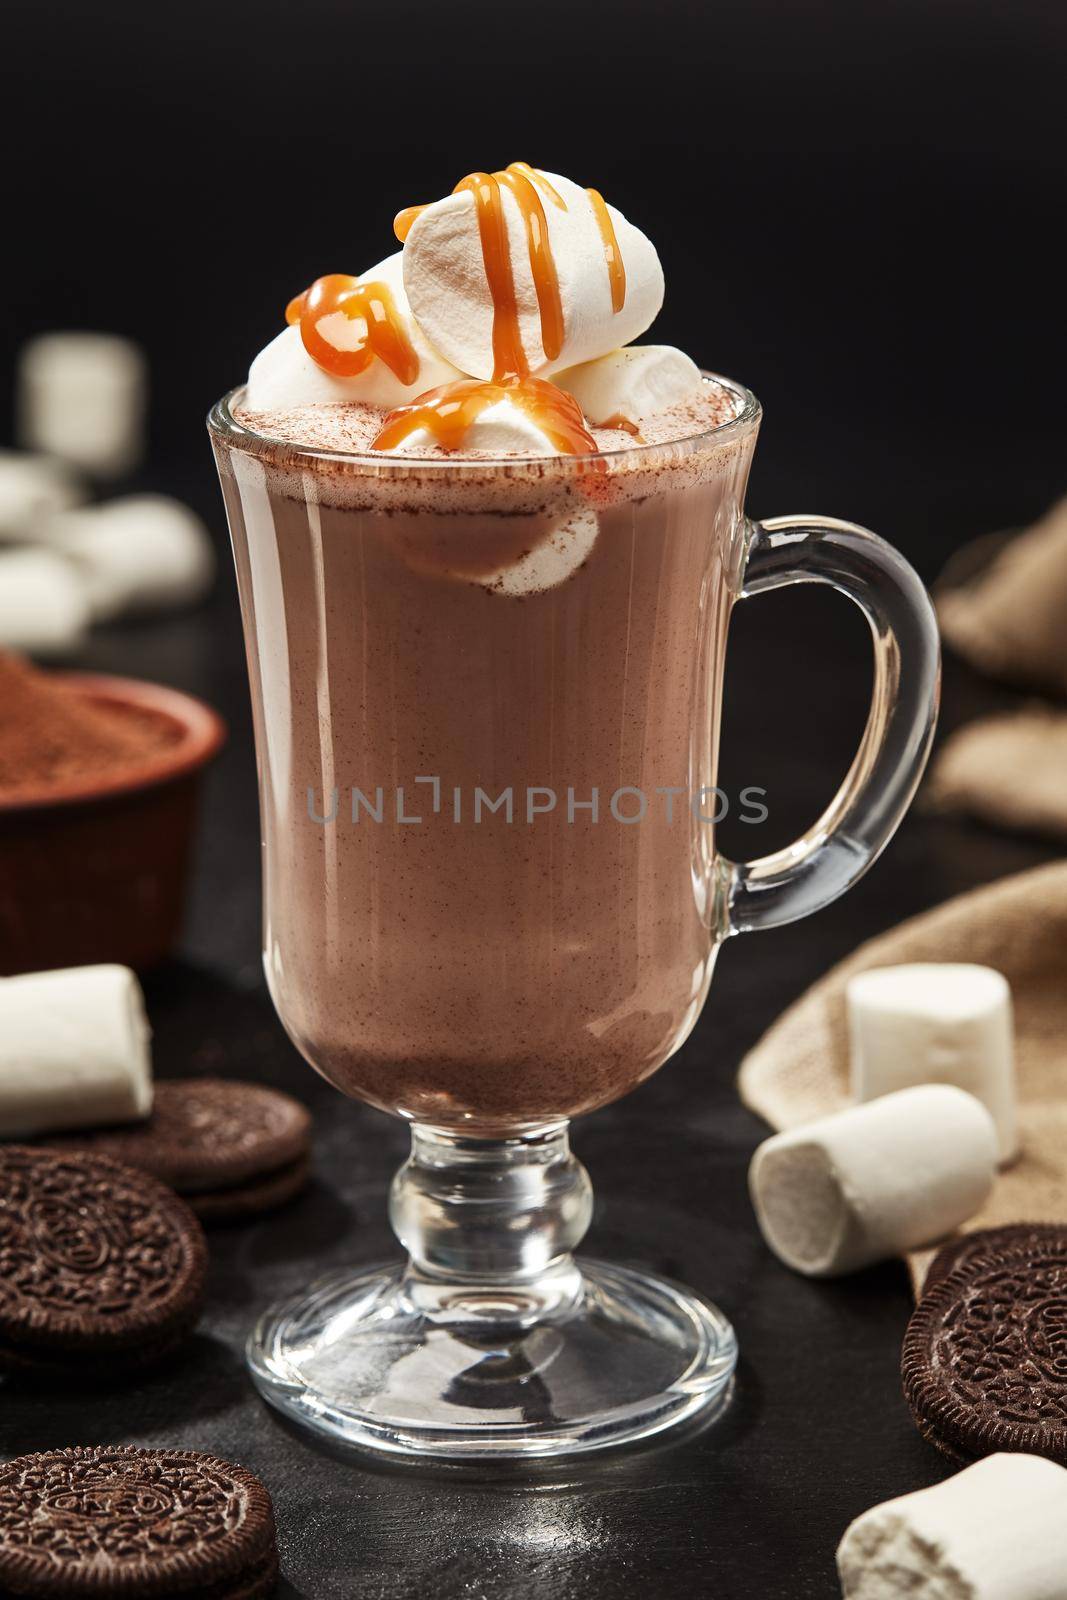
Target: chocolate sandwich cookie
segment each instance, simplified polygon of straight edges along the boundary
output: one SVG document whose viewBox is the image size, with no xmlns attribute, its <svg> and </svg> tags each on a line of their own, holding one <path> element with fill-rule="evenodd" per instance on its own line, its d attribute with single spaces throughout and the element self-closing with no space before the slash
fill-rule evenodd
<svg viewBox="0 0 1067 1600">
<path fill-rule="evenodd" d="M 923 1295 L 959 1266 L 976 1256 L 986 1254 L 995 1249 L 1016 1249 L 1040 1244 L 1052 1237 L 1067 1238 L 1067 1231 L 1058 1224 L 1032 1223 L 1018 1223 L 967 1232 L 951 1240 L 940 1249 L 928 1267 L 922 1288 Z"/>
<path fill-rule="evenodd" d="M 235 1080 L 193 1078 L 157 1081 L 152 1113 L 144 1123 L 49 1138 L 49 1148 L 86 1150 L 104 1154 L 153 1174 L 179 1192 L 205 1221 L 234 1221 L 269 1210 L 294 1196 L 305 1185 L 309 1172 L 311 1119 L 305 1107 L 290 1096 L 270 1088 Z"/>
<path fill-rule="evenodd" d="M 963 1242 L 953 1266 L 926 1289 L 909 1322 L 902 1353 L 902 1375 L 905 1396 L 922 1435 L 955 1461 L 970 1461 L 997 1451 L 1019 1451 L 1041 1455 L 1067 1466 L 1067 1227 L 987 1229 L 981 1245 Z"/>
<path fill-rule="evenodd" d="M 0 1467 L 0 1593 L 30 1600 L 76 1600 L 80 1597 L 166 1597 L 170 1600 L 261 1600 L 275 1591 L 278 1569 L 274 1516 L 269 1492 L 257 1478 L 243 1468 L 195 1451 L 96 1446 L 26 1454 Z"/>
<path fill-rule="evenodd" d="M 0 1370 L 58 1376 L 101 1377 L 148 1365 L 169 1355 L 193 1327 L 203 1305 L 208 1257 L 202 1228 L 187 1206 L 165 1186 L 141 1172 L 100 1157 L 18 1146 L 0 1146 Z"/>
</svg>

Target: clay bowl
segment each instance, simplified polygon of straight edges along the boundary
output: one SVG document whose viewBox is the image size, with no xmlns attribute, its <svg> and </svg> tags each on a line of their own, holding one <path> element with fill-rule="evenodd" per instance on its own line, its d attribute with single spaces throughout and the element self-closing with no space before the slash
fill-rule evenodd
<svg viewBox="0 0 1067 1600">
<path fill-rule="evenodd" d="M 61 681 L 92 702 L 135 715 L 147 713 L 167 719 L 181 730 L 173 743 L 107 778 L 49 790 L 40 796 L 0 798 L 0 974 L 115 961 L 143 970 L 170 954 L 180 929 L 200 776 L 225 740 L 225 724 L 206 704 L 174 689 L 129 679 L 83 674 L 63 674 Z"/>
</svg>

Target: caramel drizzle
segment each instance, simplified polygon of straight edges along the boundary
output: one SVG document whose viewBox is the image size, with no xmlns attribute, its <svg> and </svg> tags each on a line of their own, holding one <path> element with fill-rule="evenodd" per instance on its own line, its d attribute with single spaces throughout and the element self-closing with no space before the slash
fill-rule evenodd
<svg viewBox="0 0 1067 1600">
<path fill-rule="evenodd" d="M 617 314 L 622 310 L 626 292 L 626 280 L 625 267 L 608 207 L 599 192 L 588 188 L 586 192 L 590 199 L 602 238 L 611 291 L 613 313 Z"/>
<path fill-rule="evenodd" d="M 558 277 L 549 237 L 542 195 L 559 210 L 568 210 L 565 199 L 543 174 L 525 162 L 515 162 L 495 173 L 476 172 L 460 180 L 452 193 L 467 191 L 473 194 L 485 273 L 493 305 L 493 381 L 529 376 L 529 366 L 522 340 L 508 235 L 501 190 L 507 187 L 521 211 L 541 323 L 541 342 L 546 360 L 556 361 L 563 346 L 565 331 Z M 614 314 L 622 310 L 626 292 L 625 267 L 608 207 L 597 190 L 589 189 L 588 194 L 602 239 Z M 403 244 L 426 205 L 416 205 L 400 210 L 394 221 L 395 236 Z"/>
<path fill-rule="evenodd" d="M 320 368 L 338 377 L 353 377 L 364 371 L 377 356 L 406 387 L 416 382 L 421 365 L 389 287 L 381 282 L 364 283 L 346 274 L 330 274 L 317 279 L 307 290 L 292 299 L 286 308 L 286 320 L 289 325 L 299 324 L 303 347 Z M 340 349 L 320 333 L 320 322 L 339 312 L 351 321 L 362 320 L 367 330 L 362 344 L 356 349 Z"/>
<path fill-rule="evenodd" d="M 510 164 L 507 170 L 511 173 L 525 178 L 536 185 L 557 208 L 566 211 L 567 205 L 564 199 L 549 181 L 542 172 L 525 162 L 519 161 Z"/>
<path fill-rule="evenodd" d="M 541 320 L 541 340 L 546 359 L 553 360 L 560 354 L 564 337 L 562 303 L 542 200 L 534 183 L 513 166 L 496 174 L 474 173 L 461 180 L 453 192 L 469 191 L 473 194 L 485 273 L 493 305 L 493 380 L 529 376 L 529 366 L 522 340 L 502 192 L 505 186 L 517 201 L 523 220 L 530 264 Z"/>
<path fill-rule="evenodd" d="M 413 224 L 427 207 L 427 202 L 405 208 L 398 212 L 394 220 L 394 233 L 397 240 L 403 244 L 406 240 Z"/>
<path fill-rule="evenodd" d="M 620 413 L 615 413 L 597 426 L 604 429 L 615 429 L 624 431 L 630 435 L 639 442 L 643 442 L 642 436 L 638 427 L 633 421 Z"/>
<path fill-rule="evenodd" d="M 451 452 L 462 448 L 472 426 L 487 408 L 507 398 L 533 421 L 560 454 L 578 455 L 598 452 L 596 440 L 586 427 L 581 408 L 573 397 L 545 379 L 515 376 L 500 380 L 463 379 L 436 388 L 390 412 L 371 446 L 374 450 L 393 451 L 415 432 L 424 428 L 438 445 Z"/>
</svg>

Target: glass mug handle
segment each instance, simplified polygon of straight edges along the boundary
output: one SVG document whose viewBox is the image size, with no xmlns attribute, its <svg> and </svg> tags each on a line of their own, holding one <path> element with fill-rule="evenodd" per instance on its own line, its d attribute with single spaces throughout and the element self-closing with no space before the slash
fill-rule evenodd
<svg viewBox="0 0 1067 1600">
<path fill-rule="evenodd" d="M 790 516 L 748 523 L 741 599 L 798 583 L 825 583 L 852 599 L 866 615 L 874 643 L 874 681 L 870 713 L 857 753 L 839 790 L 815 824 L 790 846 L 746 863 L 719 862 L 727 933 L 745 932 L 783 925 L 825 907 L 852 886 L 887 845 L 913 797 L 929 753 L 938 707 L 940 680 L 939 636 L 933 607 L 917 574 L 898 552 L 872 532 L 849 522 L 815 516 Z"/>
</svg>

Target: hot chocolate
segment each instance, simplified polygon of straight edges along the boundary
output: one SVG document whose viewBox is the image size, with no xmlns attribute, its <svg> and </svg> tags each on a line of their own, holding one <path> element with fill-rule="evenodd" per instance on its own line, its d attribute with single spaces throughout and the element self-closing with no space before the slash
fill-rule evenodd
<svg viewBox="0 0 1067 1600">
<path fill-rule="evenodd" d="M 708 887 L 713 825 L 700 796 L 715 785 L 717 682 L 738 554 L 736 539 L 754 426 L 733 426 L 742 399 L 664 346 L 611 348 L 647 325 L 662 299 L 662 274 L 652 245 L 596 192 L 515 162 L 501 172 L 471 174 L 443 201 L 401 211 L 395 227 L 404 252 L 359 278 L 329 273 L 288 303 L 286 332 L 255 362 L 237 413 L 248 446 L 220 456 L 250 630 L 265 836 L 265 961 L 275 1003 L 302 1052 L 340 1088 L 417 1120 L 481 1133 L 537 1125 L 619 1096 L 665 1061 L 696 1019 L 709 982 L 719 910 Z"/>
<path fill-rule="evenodd" d="M 308 1060 L 343 1090 L 420 1121 L 481 1131 L 528 1126 L 584 1111 L 622 1094 L 664 1062 L 695 1022 L 710 980 L 718 910 L 709 891 L 718 707 L 710 688 L 718 679 L 737 567 L 736 536 L 754 429 L 713 425 L 736 408 L 730 392 L 711 384 L 702 400 L 709 430 L 683 453 L 649 448 L 580 476 L 561 463 L 493 468 L 466 462 L 459 484 L 413 462 L 374 477 L 324 456 L 286 463 L 284 447 L 221 458 L 246 616 L 254 613 L 253 690 L 260 750 L 265 853 L 265 962 L 274 1002 Z"/>
<path fill-rule="evenodd" d="M 254 1379 L 271 1402 L 325 1434 L 387 1450 L 470 1460 L 549 1455 L 641 1438 L 725 1400 L 737 1358 L 732 1328 L 715 1305 L 652 1275 L 573 1258 L 592 1214 L 589 1180 L 568 1149 L 566 1119 L 624 1093 L 661 1065 L 696 1022 L 723 937 L 807 914 L 847 889 L 891 835 L 923 766 L 936 698 L 936 623 L 914 575 L 888 546 L 855 525 L 813 517 L 752 524 L 741 508 L 760 407 L 740 386 L 702 377 L 684 351 L 635 343 L 658 313 L 664 281 L 653 245 L 597 192 L 515 162 L 462 179 L 449 196 L 398 214 L 401 251 L 357 278 L 329 273 L 289 303 L 287 328 L 253 363 L 246 388 L 215 407 L 210 422 L 233 535 L 252 682 L 264 836 L 264 965 L 279 1014 L 305 1056 L 341 1089 L 412 1119 L 412 1153 L 390 1188 L 390 1218 L 408 1263 L 324 1279 L 261 1318 L 247 1348 Z M 735 598 L 803 581 L 830 583 L 863 607 L 876 641 L 872 714 L 853 768 L 818 824 L 785 850 L 739 865 L 717 856 L 715 772 L 727 621 Z"/>
</svg>

